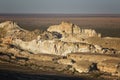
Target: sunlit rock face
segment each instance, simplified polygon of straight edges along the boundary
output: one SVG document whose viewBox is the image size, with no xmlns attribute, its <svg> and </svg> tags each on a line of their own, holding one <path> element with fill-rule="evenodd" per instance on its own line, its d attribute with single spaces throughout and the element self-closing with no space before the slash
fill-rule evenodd
<svg viewBox="0 0 120 80">
<path fill-rule="evenodd" d="M 7 21 L 0 24 L 0 29 L 4 30 L 6 33 L 5 37 L 6 36 L 14 36 L 18 34 L 16 33 L 23 32 L 27 32 L 27 30 L 25 30 L 19 27 L 15 22 L 11 21 Z"/>
<path fill-rule="evenodd" d="M 17 39 L 13 41 L 13 44 L 25 50 L 27 50 L 33 53 L 38 54 L 36 53 L 52 54 L 65 56 L 69 53 L 80 52 L 90 52 L 92 53 L 96 51 L 94 50 L 96 50 L 94 46 L 89 44 L 83 43 L 79 43 L 65 42 L 58 40 L 43 40 L 45 41 L 39 40 L 33 40 L 29 42 L 26 42 L 19 39 Z"/>
<path fill-rule="evenodd" d="M 20 27 L 18 26 L 20 25 L 16 25 L 18 24 L 12 21 L 5 21 L 7 22 L 2 22 L 0 25 L 0 32 L 1 30 L 0 35 L 1 33 L 2 37 L 6 38 L 7 36 L 7 40 L 9 38 L 16 39 L 20 39 L 24 41 L 30 41 L 36 38 L 37 38 L 39 30 L 38 32 L 34 31 L 30 31 L 23 29 Z M 36 35 L 36 33 L 37 33 L 37 34 Z"/>
<path fill-rule="evenodd" d="M 65 56 L 70 53 L 81 52 L 99 53 L 105 53 L 109 51 L 109 53 L 114 52 L 115 52 L 113 49 L 112 51 L 107 48 L 103 48 L 98 45 L 89 44 L 84 41 L 85 38 L 92 37 L 100 37 L 98 33 L 97 34 L 95 30 L 87 29 L 80 29 L 79 26 L 75 25 L 71 23 L 63 22 L 59 25 L 50 26 L 47 31 L 40 34 L 36 34 L 35 32 L 25 30 L 20 28 L 16 23 L 11 21 L 7 21 L 0 24 L 0 28 L 4 30 L 5 30 L 6 33 L 3 39 L 2 39 L 4 43 L 9 43 L 15 45 L 15 46 L 20 48 L 24 50 L 26 50 L 35 54 L 41 53 L 46 54 L 52 54 Z"/>
<path fill-rule="evenodd" d="M 51 32 L 55 31 L 56 32 L 62 33 L 73 34 L 73 33 L 77 34 L 81 32 L 81 30 L 78 26 L 71 23 L 63 22 L 59 25 L 56 25 L 50 26 L 47 30 Z"/>
<path fill-rule="evenodd" d="M 23 37 L 25 36 L 20 34 L 27 34 L 29 31 L 23 29 L 18 26 L 17 23 L 16 23 L 12 21 L 7 21 L 0 24 L 0 29 L 5 32 L 2 33 L 4 33 L 4 37 L 8 37 L 17 38 L 19 38 L 17 37 L 21 35 L 21 37 Z"/>
<path fill-rule="evenodd" d="M 4 28 L 4 29 L 9 31 L 18 29 L 19 30 L 24 30 L 18 26 L 15 22 L 9 21 L 5 21 L 7 22 L 3 22 L 0 24 L 0 28 Z"/>
<path fill-rule="evenodd" d="M 0 24 L 0 62 L 2 61 L 6 61 L 10 63 L 25 66 L 27 66 L 34 70 L 41 70 L 41 67 L 43 67 L 43 71 L 52 69 L 52 71 L 59 71 L 61 72 L 66 70 L 71 71 L 72 71 L 72 75 L 77 72 L 80 73 L 90 73 L 88 72 L 99 70 L 97 71 L 108 73 L 112 75 L 119 76 L 120 76 L 120 60 L 119 55 L 117 56 L 111 56 L 111 54 L 120 54 L 120 52 L 113 48 L 103 47 L 100 42 L 100 44 L 94 44 L 86 41 L 87 38 L 98 38 L 96 41 L 103 38 L 101 38 L 99 33 L 96 33 L 96 31 L 91 29 L 82 29 L 78 26 L 71 23 L 65 22 L 63 22 L 59 25 L 50 26 L 47 31 L 40 33 L 39 34 L 39 30 L 33 31 L 31 31 L 25 30 L 21 28 L 14 22 L 10 21 L 7 21 Z M 107 40 L 109 39 L 105 39 L 108 41 L 107 44 L 112 44 Z"/>
<path fill-rule="evenodd" d="M 57 32 L 63 34 L 65 34 L 76 35 L 76 34 L 80 36 L 78 37 L 101 37 L 101 35 L 94 30 L 92 29 L 82 29 L 78 26 L 74 24 L 66 22 L 62 22 L 61 24 L 57 25 L 50 26 L 47 30 L 48 31 L 53 32 Z"/>
<path fill-rule="evenodd" d="M 38 38 L 31 41 L 23 41 L 19 39 L 15 39 L 12 43 L 14 45 L 24 50 L 30 51 L 31 52 L 35 54 L 40 54 L 38 53 L 43 54 L 49 54 L 60 55 L 65 56 L 70 53 L 81 52 L 97 53 L 105 54 L 104 53 L 104 49 L 101 47 L 97 45 L 94 45 L 85 43 L 75 42 L 77 43 L 70 42 L 66 42 L 59 40 L 44 40 L 38 39 L 41 37 L 38 37 Z M 113 51 L 109 52 L 109 53 L 113 53 L 111 52 Z"/>
<path fill-rule="evenodd" d="M 108 59 L 110 60 L 105 60 L 99 63 L 97 64 L 99 65 L 97 65 L 100 71 L 111 73 L 113 75 L 119 75 L 120 61 L 120 60 Z"/>
<path fill-rule="evenodd" d="M 77 62 L 74 64 L 73 65 L 73 66 L 76 70 L 77 71 L 80 73 L 87 73 L 91 71 L 92 71 L 92 70 L 94 67 L 95 66 L 93 62 L 81 60 L 82 61 Z"/>
</svg>

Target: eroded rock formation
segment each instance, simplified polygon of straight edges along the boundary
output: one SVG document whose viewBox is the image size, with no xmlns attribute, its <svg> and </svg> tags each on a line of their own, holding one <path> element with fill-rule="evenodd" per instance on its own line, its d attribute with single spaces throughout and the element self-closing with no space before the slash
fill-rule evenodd
<svg viewBox="0 0 120 80">
<path fill-rule="evenodd" d="M 29 51 L 36 54 L 41 53 L 60 55 L 65 56 L 70 53 L 81 52 L 89 52 L 93 53 L 97 52 L 96 47 L 95 49 L 94 45 L 83 43 L 79 43 L 65 42 L 58 40 L 45 40 L 43 41 L 39 39 L 37 40 L 33 40 L 29 42 L 25 42 L 21 40 L 17 39 L 13 41 L 13 44 L 21 48 L 22 49 Z"/>
<path fill-rule="evenodd" d="M 61 24 L 57 25 L 50 26 L 47 30 L 48 31 L 52 32 L 56 32 L 60 33 L 64 35 L 66 35 L 64 34 L 68 35 L 66 34 L 73 35 L 72 37 L 74 37 L 74 35 L 80 35 L 76 38 L 82 37 L 80 38 L 94 37 L 101 37 L 101 34 L 96 32 L 95 30 L 91 29 L 82 29 L 78 26 L 74 24 L 66 22 L 62 22 Z"/>
<path fill-rule="evenodd" d="M 47 30 L 42 33 L 38 30 L 36 31 L 31 31 L 25 30 L 21 28 L 15 23 L 11 21 L 7 21 L 0 24 L 0 29 L 2 36 L 0 36 L 0 59 L 1 61 L 5 61 L 21 65 L 28 66 L 35 70 L 43 68 L 47 66 L 47 69 L 52 71 L 53 69 L 57 71 L 69 71 L 73 73 L 77 72 L 80 73 L 87 73 L 94 70 L 97 70 L 110 73 L 113 75 L 115 75 L 120 76 L 120 60 L 118 56 L 116 57 L 111 57 L 110 54 L 115 55 L 120 53 L 120 51 L 116 49 L 102 46 L 103 45 L 98 45 L 91 43 L 89 42 L 91 41 L 87 41 L 88 38 L 93 39 L 95 39 L 92 37 L 99 37 L 101 40 L 100 34 L 95 31 L 96 30 L 88 29 L 82 29 L 78 26 L 71 23 L 63 22 L 59 25 L 50 26 Z M 105 55 L 106 54 L 107 54 L 109 55 Z"/>
<path fill-rule="evenodd" d="M 1 36 L 2 35 L 1 37 L 7 38 L 5 37 L 11 37 L 13 39 L 20 39 L 24 41 L 30 41 L 36 38 L 38 38 L 36 37 L 40 34 L 40 30 L 30 31 L 20 28 L 17 24 L 18 23 L 16 23 L 12 21 L 5 21 L 7 22 L 2 22 L 0 25 Z"/>
<path fill-rule="evenodd" d="M 81 52 L 99 53 L 103 53 L 101 54 L 107 53 L 116 54 L 117 52 L 116 50 L 102 47 L 98 45 L 89 44 L 83 40 L 86 38 L 91 37 L 100 37 L 98 33 L 95 32 L 95 30 L 87 29 L 80 29 L 80 27 L 71 23 L 69 23 L 63 22 L 59 25 L 50 26 L 46 32 L 39 34 L 34 33 L 36 32 L 31 32 L 20 28 L 17 24 L 11 21 L 7 21 L 0 24 L 0 28 L 4 30 L 6 34 L 5 34 L 4 38 L 2 38 L 3 43 L 10 43 L 24 50 L 26 50 L 36 54 L 39 53 L 49 54 L 62 55 L 66 55 L 70 53 Z M 51 32 L 48 32 L 49 31 Z M 86 37 L 83 37 L 84 36 Z"/>
</svg>

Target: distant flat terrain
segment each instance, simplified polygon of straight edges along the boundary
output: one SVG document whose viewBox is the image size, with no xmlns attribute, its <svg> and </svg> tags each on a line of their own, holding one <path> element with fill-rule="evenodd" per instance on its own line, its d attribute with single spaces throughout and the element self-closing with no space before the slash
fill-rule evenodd
<svg viewBox="0 0 120 80">
<path fill-rule="evenodd" d="M 55 24 L 59 24 L 63 21 L 66 21 L 71 22 L 78 25 L 82 28 L 91 28 L 96 30 L 97 32 L 102 33 L 103 36 L 119 37 L 120 37 L 120 15 L 69 15 L 65 14 L 63 15 L 57 14 L 59 15 L 53 14 L 55 15 L 49 14 L 32 14 L 34 15 L 26 14 L 18 14 L 20 15 L 15 14 L 9 15 L 11 14 L 1 14 L 0 17 L 0 22 L 8 20 L 11 20 L 16 22 L 20 24 L 19 25 L 26 29 L 31 30 L 37 29 L 41 29 L 45 30 L 48 26 Z"/>
</svg>

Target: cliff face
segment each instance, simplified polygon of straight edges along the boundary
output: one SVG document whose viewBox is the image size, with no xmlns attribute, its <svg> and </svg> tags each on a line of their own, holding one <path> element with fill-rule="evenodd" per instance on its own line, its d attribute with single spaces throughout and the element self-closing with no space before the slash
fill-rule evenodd
<svg viewBox="0 0 120 80">
<path fill-rule="evenodd" d="M 89 52 L 93 53 L 97 52 L 97 49 L 93 46 L 95 45 L 92 45 L 84 43 L 79 43 L 65 42 L 57 40 L 45 40 L 43 41 L 39 39 L 40 40 L 34 40 L 29 42 L 25 42 L 21 40 L 17 39 L 18 40 L 14 40 L 13 44 L 25 50 L 27 50 L 33 53 L 38 54 L 38 53 L 45 54 L 45 53 L 48 54 L 60 55 L 65 56 L 70 53 L 81 52 Z"/>
<path fill-rule="evenodd" d="M 7 22 L 3 22 L 0 24 L 0 28 L 4 28 L 6 31 L 19 30 L 24 30 L 18 26 L 15 22 L 9 21 L 5 21 Z"/>
<path fill-rule="evenodd" d="M 78 26 L 74 24 L 65 22 L 60 23 L 62 24 L 56 25 L 51 26 L 46 30 L 52 32 L 57 32 L 63 34 L 68 34 L 75 35 L 79 35 L 79 37 L 101 37 L 101 34 L 97 33 L 95 30 L 89 29 L 82 29 Z"/>
<path fill-rule="evenodd" d="M 96 31 L 91 29 L 82 29 L 78 26 L 71 23 L 62 22 L 62 24 L 58 25 L 50 26 L 46 32 L 40 33 L 39 30 L 33 31 L 29 31 L 22 29 L 15 23 L 11 21 L 7 21 L 0 24 L 0 32 L 2 35 L 0 38 L 0 61 L 12 63 L 30 67 L 33 69 L 38 70 L 42 68 L 45 72 L 45 70 L 49 70 L 54 71 L 54 70 L 59 71 L 71 71 L 72 75 L 77 72 L 82 73 L 87 73 L 94 70 L 96 71 L 97 70 L 110 73 L 114 75 L 120 76 L 120 58 L 115 56 L 111 56 L 105 55 L 103 54 L 116 54 L 120 54 L 120 51 L 117 50 L 117 47 L 116 49 L 103 46 L 101 44 L 97 45 L 96 45 L 94 41 L 96 38 L 98 43 L 99 41 L 104 39 L 105 44 L 106 46 L 106 41 L 108 45 L 109 44 L 108 39 L 104 38 L 101 38 L 99 33 L 96 33 Z M 120 40 L 118 40 L 118 46 Z M 113 44 L 117 43 L 115 41 Z M 97 54 L 102 54 L 100 55 Z"/>
<path fill-rule="evenodd" d="M 69 23 L 63 22 L 59 25 L 50 26 L 46 32 L 39 34 L 22 29 L 15 23 L 11 21 L 7 21 L 0 24 L 0 28 L 1 28 L 6 31 L 6 34 L 2 40 L 5 43 L 10 43 L 24 50 L 26 50 L 36 54 L 38 53 L 51 54 L 60 55 L 64 55 L 64 56 L 70 53 L 81 52 L 99 53 L 104 53 L 110 51 L 108 52 L 112 53 L 116 50 L 112 49 L 114 50 L 105 49 L 98 45 L 89 44 L 83 40 L 89 37 L 100 37 L 98 33 L 95 32 L 97 31 L 90 29 L 80 29 L 80 27 L 71 23 Z"/>
<path fill-rule="evenodd" d="M 4 36 L 14 36 L 18 34 L 20 32 L 26 32 L 28 31 L 21 28 L 14 22 L 10 21 L 7 21 L 0 24 L 0 29 L 4 30 L 5 33 L 6 31 L 6 35 Z"/>
<path fill-rule="evenodd" d="M 0 24 L 0 29 L 1 31 L 0 32 L 2 36 L 0 37 L 4 38 L 3 37 L 8 39 L 8 37 L 14 39 L 20 39 L 24 41 L 29 41 L 34 39 L 38 37 L 36 36 L 38 36 L 40 31 L 38 29 L 37 33 L 36 31 L 30 31 L 23 29 L 17 25 L 18 24 L 12 21 L 7 21 Z"/>
</svg>

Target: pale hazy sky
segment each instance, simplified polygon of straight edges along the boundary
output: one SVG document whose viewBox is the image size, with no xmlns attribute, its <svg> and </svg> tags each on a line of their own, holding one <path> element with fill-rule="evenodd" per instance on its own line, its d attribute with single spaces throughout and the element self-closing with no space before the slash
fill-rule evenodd
<svg viewBox="0 0 120 80">
<path fill-rule="evenodd" d="M 78 14 L 80 13 L 95 14 L 97 13 L 102 14 L 100 13 L 105 14 L 120 14 L 120 0 L 0 0 L 0 13 L 69 13 L 69 14 L 73 13 L 77 13 Z"/>
</svg>

